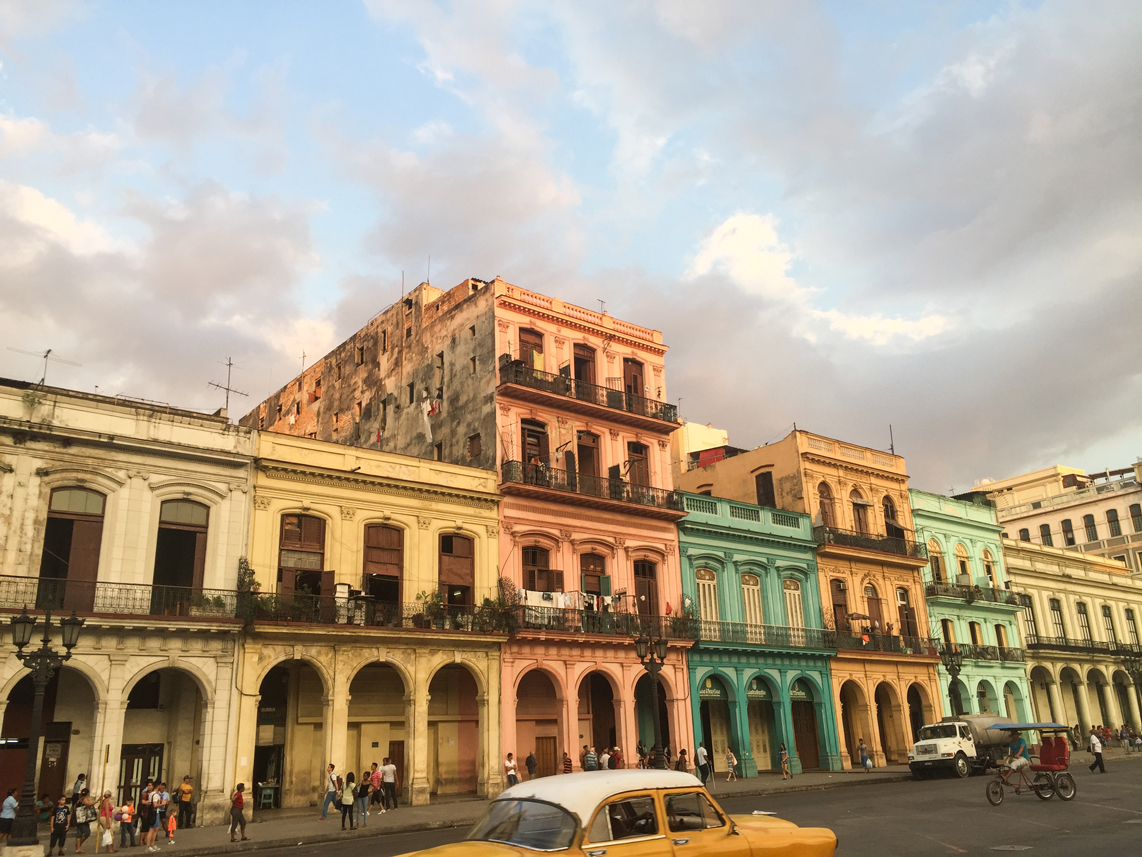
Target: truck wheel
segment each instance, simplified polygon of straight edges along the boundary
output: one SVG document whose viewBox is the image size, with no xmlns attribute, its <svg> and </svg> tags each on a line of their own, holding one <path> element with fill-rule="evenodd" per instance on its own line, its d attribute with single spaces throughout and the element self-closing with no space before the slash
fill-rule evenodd
<svg viewBox="0 0 1142 857">
<path fill-rule="evenodd" d="M 955 775 L 959 778 L 965 778 L 969 776 L 971 772 L 971 768 L 965 755 L 961 752 L 956 755 L 953 764 L 953 768 Z"/>
</svg>

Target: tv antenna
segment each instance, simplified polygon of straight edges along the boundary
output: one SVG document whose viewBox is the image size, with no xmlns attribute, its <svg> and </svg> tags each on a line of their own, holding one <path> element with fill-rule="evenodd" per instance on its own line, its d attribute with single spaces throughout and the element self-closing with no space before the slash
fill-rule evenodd
<svg viewBox="0 0 1142 857">
<path fill-rule="evenodd" d="M 48 349 L 42 353 L 24 350 L 16 348 L 8 347 L 8 350 L 18 353 L 38 357 L 44 361 L 43 374 L 39 384 L 41 387 L 45 384 L 48 365 L 49 361 L 74 366 L 81 366 L 82 364 L 52 356 L 52 349 Z"/>
<path fill-rule="evenodd" d="M 600 314 L 605 313 L 605 301 L 600 299 L 596 299 L 600 306 Z"/>
<path fill-rule="evenodd" d="M 225 400 L 225 407 L 228 413 L 229 405 L 229 398 L 231 393 L 247 397 L 247 393 L 237 390 L 231 387 L 231 371 L 234 366 L 229 356 L 224 364 L 227 368 L 227 375 L 226 384 L 222 385 L 212 381 L 207 383 L 208 385 L 224 391 L 226 395 Z"/>
</svg>

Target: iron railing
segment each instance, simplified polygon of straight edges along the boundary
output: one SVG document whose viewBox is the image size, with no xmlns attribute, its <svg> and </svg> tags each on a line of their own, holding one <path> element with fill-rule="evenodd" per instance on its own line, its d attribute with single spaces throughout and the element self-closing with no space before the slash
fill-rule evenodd
<svg viewBox="0 0 1142 857">
<path fill-rule="evenodd" d="M 698 624 L 698 639 L 704 642 L 715 642 L 735 644 L 744 644 L 788 648 L 835 649 L 836 635 L 834 631 L 823 629 L 700 620 Z"/>
<path fill-rule="evenodd" d="M 644 634 L 652 638 L 663 637 L 670 639 L 696 639 L 698 620 L 680 616 L 647 615 L 635 613 L 588 610 L 573 608 L 552 608 L 521 605 L 516 612 L 518 629 L 570 633 L 595 634 L 611 636 L 634 637 Z"/>
<path fill-rule="evenodd" d="M 517 461 L 507 461 L 502 465 L 502 482 L 522 484 L 594 497 L 601 499 L 641 505 L 680 512 L 684 511 L 681 492 L 644 486 L 623 480 L 606 478 L 549 467 L 541 464 L 527 464 Z"/>
<path fill-rule="evenodd" d="M 236 618 L 239 592 L 229 590 L 196 589 L 191 587 L 160 586 L 17 576 L 0 576 L 0 608 L 49 610 L 55 612 L 99 613 L 116 615 L 161 616 L 196 618 Z"/>
<path fill-rule="evenodd" d="M 1142 655 L 1142 645 L 1128 643 L 1121 641 L 1111 641 L 1079 640 L 1071 638 L 1034 635 L 1027 635 L 1025 640 L 1026 648 L 1031 649 L 1049 649 L 1062 651 L 1104 653 L 1127 655 Z"/>
<path fill-rule="evenodd" d="M 549 373 L 531 368 L 522 361 L 511 361 L 500 366 L 500 383 L 519 385 L 613 409 L 624 411 L 641 416 L 672 423 L 677 422 L 677 409 L 675 405 L 629 393 L 624 391 L 577 380 L 566 375 Z"/>
<path fill-rule="evenodd" d="M 817 545 L 830 544 L 889 553 L 911 558 L 928 560 L 927 545 L 910 540 L 895 538 L 830 527 L 820 526 L 814 528 L 813 532 Z"/>
<path fill-rule="evenodd" d="M 971 660 L 998 661 L 1017 663 L 1025 662 L 1025 655 L 1024 650 L 1019 648 L 959 643 L 954 643 L 953 648 L 961 653 L 964 659 Z M 941 653 L 947 649 L 947 643 L 940 643 L 936 646 Z"/>
<path fill-rule="evenodd" d="M 1014 606 L 1024 606 L 1024 600 L 1021 593 L 1003 589 L 970 585 L 939 583 L 926 583 L 925 588 L 925 597 L 941 597 L 962 600 L 968 603 L 981 602 L 1006 604 Z"/>
<path fill-rule="evenodd" d="M 874 651 L 895 654 L 927 656 L 937 657 L 939 653 L 937 643 L 930 638 L 875 634 L 863 636 L 836 633 L 836 648 L 842 650 L 851 650 Z"/>
</svg>

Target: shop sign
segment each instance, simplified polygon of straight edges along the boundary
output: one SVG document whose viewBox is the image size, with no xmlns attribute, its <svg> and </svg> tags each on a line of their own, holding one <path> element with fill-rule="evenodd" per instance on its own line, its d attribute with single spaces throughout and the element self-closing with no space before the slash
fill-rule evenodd
<svg viewBox="0 0 1142 857">
<path fill-rule="evenodd" d="M 806 683 L 799 678 L 790 689 L 790 699 L 793 701 L 812 701 L 812 695 L 810 690 Z"/>
<path fill-rule="evenodd" d="M 755 678 L 751 681 L 747 691 L 747 699 L 754 700 L 771 700 L 772 696 L 768 684 Z"/>
<path fill-rule="evenodd" d="M 716 682 L 708 676 L 699 690 L 698 694 L 700 700 L 726 700 L 727 696 L 724 688 L 720 682 Z"/>
</svg>

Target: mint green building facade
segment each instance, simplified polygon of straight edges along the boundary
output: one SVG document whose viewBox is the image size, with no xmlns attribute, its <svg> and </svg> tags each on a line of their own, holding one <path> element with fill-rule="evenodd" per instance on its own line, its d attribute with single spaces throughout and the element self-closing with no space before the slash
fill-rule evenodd
<svg viewBox="0 0 1142 857">
<path fill-rule="evenodd" d="M 941 641 L 943 651 L 954 645 L 963 656 L 961 673 L 954 685 L 945 666 L 938 668 L 944 710 L 960 714 L 991 713 L 1022 721 L 1032 717 L 1031 695 L 1017 617 L 1023 611 L 1027 598 L 1009 588 L 1003 554 L 1000 528 L 994 507 L 915 490 L 909 491 L 917 542 L 927 544 L 930 560 L 923 572 L 931 638 Z"/>
<path fill-rule="evenodd" d="M 727 749 L 732 749 L 740 776 L 755 776 L 759 771 L 780 770 L 780 746 L 786 744 L 793 773 L 811 769 L 840 770 L 841 766 L 828 660 L 836 653 L 833 632 L 823 627 L 815 548 L 809 516 L 702 495 L 685 494 L 683 500 L 688 516 L 678 523 L 684 612 L 697 620 L 697 643 L 687 652 L 695 733 L 693 749 L 703 740 L 717 772 L 726 773 Z"/>
</svg>

